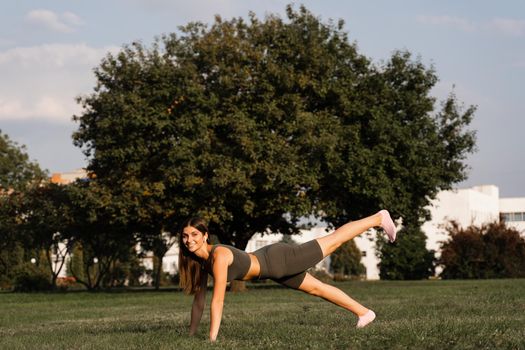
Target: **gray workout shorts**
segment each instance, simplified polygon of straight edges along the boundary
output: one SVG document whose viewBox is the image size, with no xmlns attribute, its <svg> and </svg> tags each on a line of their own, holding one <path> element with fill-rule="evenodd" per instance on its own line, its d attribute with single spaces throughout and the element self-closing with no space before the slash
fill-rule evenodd
<svg viewBox="0 0 525 350">
<path fill-rule="evenodd" d="M 299 245 L 295 245 L 284 243 L 277 243 L 266 246 L 252 253 L 257 257 L 260 265 L 260 274 L 259 279 L 270 279 L 291 288 L 298 289 L 306 275 L 306 270 L 314 266 L 322 260 L 323 256 L 321 248 L 316 239 Z"/>
</svg>

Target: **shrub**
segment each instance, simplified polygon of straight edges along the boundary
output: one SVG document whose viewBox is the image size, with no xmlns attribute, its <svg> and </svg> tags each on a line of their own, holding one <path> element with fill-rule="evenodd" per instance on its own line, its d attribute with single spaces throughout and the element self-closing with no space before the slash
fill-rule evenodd
<svg viewBox="0 0 525 350">
<path fill-rule="evenodd" d="M 345 280 L 351 276 L 357 277 L 361 276 L 366 272 L 366 268 L 361 262 L 362 255 L 360 251 L 353 240 L 352 240 L 345 243 L 330 255 L 330 266 L 331 270 L 334 274 L 334 280 Z"/>
<path fill-rule="evenodd" d="M 452 221 L 447 225 L 446 230 L 450 237 L 447 241 L 442 243 L 442 250 L 439 262 L 444 268 L 440 276 L 445 279 L 461 278 L 465 279 L 482 278 L 508 278 L 525 277 L 525 241 L 517 230 L 506 227 L 504 223 L 496 222 L 480 226 L 472 225 L 466 228 L 461 228 L 457 222 Z"/>
<path fill-rule="evenodd" d="M 434 251 L 426 249 L 426 237 L 419 227 L 413 225 L 402 228 L 398 234 L 398 238 L 394 244 L 387 243 L 383 235 L 378 236 L 377 243 L 377 254 L 380 261 L 378 265 L 380 272 L 380 278 L 388 280 L 411 280 L 426 279 L 433 275 L 435 270 L 434 261 L 435 263 Z"/>
<path fill-rule="evenodd" d="M 18 266 L 23 263 L 24 259 L 24 250 L 22 246 L 19 242 L 13 242 L 3 249 L 0 249 L 0 290 L 10 290 L 13 288 L 14 278 L 14 274 L 16 271 Z"/>
<path fill-rule="evenodd" d="M 323 269 L 310 268 L 307 272 L 317 279 L 323 282 L 327 283 L 333 280 L 332 276 L 327 272 Z"/>
<path fill-rule="evenodd" d="M 71 276 L 66 276 L 68 277 L 58 277 L 56 282 L 57 286 L 60 290 L 66 290 L 76 285 L 76 280 L 75 278 Z"/>
<path fill-rule="evenodd" d="M 42 269 L 30 263 L 26 263 L 16 268 L 14 275 L 14 292 L 23 292 L 46 291 L 53 289 L 53 286 L 50 280 L 48 273 Z"/>
</svg>

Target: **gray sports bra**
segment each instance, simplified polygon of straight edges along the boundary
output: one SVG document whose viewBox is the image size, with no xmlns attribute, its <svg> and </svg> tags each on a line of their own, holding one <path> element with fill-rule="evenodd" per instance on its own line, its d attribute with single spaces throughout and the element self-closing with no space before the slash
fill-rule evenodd
<svg viewBox="0 0 525 350">
<path fill-rule="evenodd" d="M 227 281 L 229 282 L 233 280 L 241 280 L 248 272 L 251 264 L 251 260 L 249 256 L 246 252 L 232 246 L 220 244 L 217 244 L 212 247 L 209 259 L 205 261 L 204 268 L 209 274 L 213 274 L 213 253 L 216 247 L 220 246 L 228 248 L 232 252 L 233 256 L 233 260 L 232 264 L 228 266 L 227 277 Z"/>
</svg>

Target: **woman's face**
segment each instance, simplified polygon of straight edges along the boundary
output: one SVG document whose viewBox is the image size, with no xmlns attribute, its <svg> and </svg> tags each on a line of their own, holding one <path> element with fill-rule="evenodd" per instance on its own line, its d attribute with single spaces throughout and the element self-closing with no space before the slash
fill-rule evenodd
<svg viewBox="0 0 525 350">
<path fill-rule="evenodd" d="M 208 237 L 207 233 L 203 233 L 196 228 L 192 226 L 188 226 L 183 229 L 182 236 L 182 241 L 188 250 L 193 253 L 200 249 L 206 242 Z"/>
</svg>

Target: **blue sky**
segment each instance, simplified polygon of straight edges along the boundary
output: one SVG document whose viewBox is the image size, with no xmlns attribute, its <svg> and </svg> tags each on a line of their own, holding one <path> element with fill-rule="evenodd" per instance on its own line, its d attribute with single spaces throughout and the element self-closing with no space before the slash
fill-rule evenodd
<svg viewBox="0 0 525 350">
<path fill-rule="evenodd" d="M 86 162 L 80 150 L 73 146 L 70 135 L 77 127 L 70 117 L 81 111 L 75 100 L 76 96 L 91 93 L 95 83 L 92 71 L 107 52 L 115 52 L 123 45 L 138 40 L 148 44 L 155 36 L 176 31 L 178 26 L 194 21 L 211 22 L 216 13 L 225 18 L 244 16 L 253 11 L 261 18 L 269 12 L 284 16 L 285 6 L 291 1 L 205 0 L 182 1 L 176 0 L 75 0 L 18 0 L 2 2 L 0 10 L 0 129 L 18 143 L 26 145 L 29 156 L 51 172 L 63 172 L 86 166 Z M 344 19 L 350 40 L 356 42 L 360 51 L 377 62 L 387 59 L 395 49 L 407 49 L 428 65 L 433 64 L 440 79 L 432 94 L 442 100 L 452 91 L 467 105 L 477 105 L 478 109 L 472 125 L 478 136 L 478 151 L 466 159 L 470 167 L 468 180 L 457 186 L 464 187 L 482 184 L 499 185 L 501 195 L 506 197 L 525 196 L 525 89 L 521 86 L 525 80 L 525 0 L 494 1 L 423 0 L 389 1 L 351 1 L 320 0 L 299 2 L 324 20 Z"/>
</svg>

